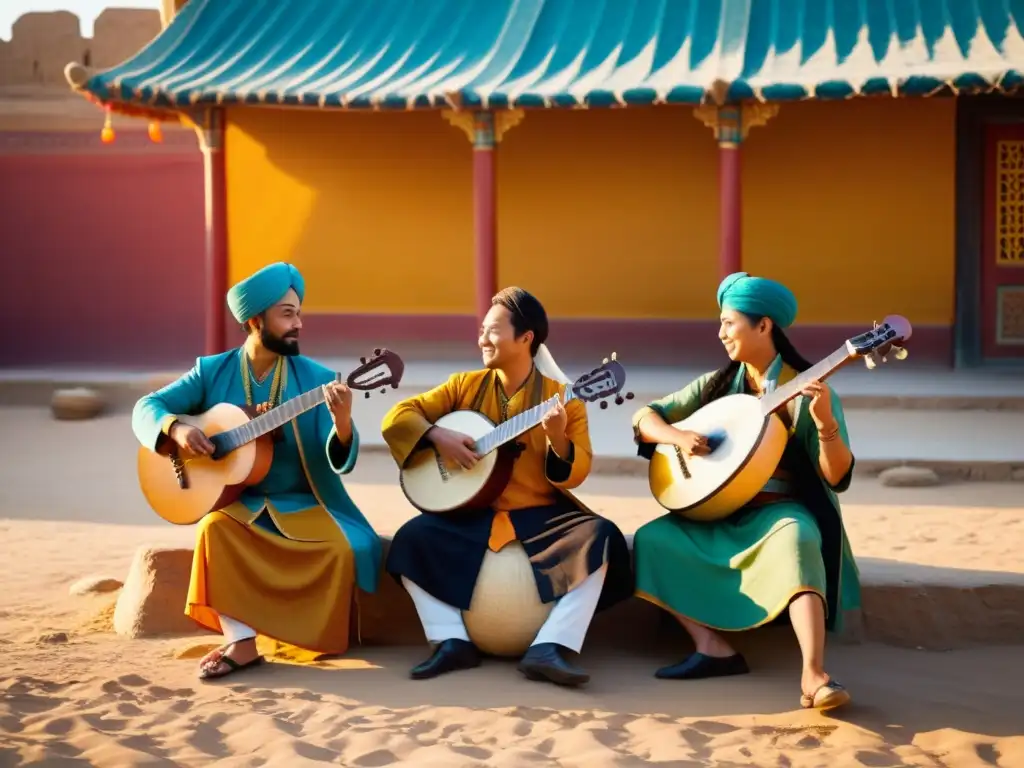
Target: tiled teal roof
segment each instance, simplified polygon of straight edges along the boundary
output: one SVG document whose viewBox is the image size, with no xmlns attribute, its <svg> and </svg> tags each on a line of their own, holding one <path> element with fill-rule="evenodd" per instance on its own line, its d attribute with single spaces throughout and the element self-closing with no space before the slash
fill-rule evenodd
<svg viewBox="0 0 1024 768">
<path fill-rule="evenodd" d="M 926 95 L 1013 89 L 1022 83 L 1024 0 L 191 0 L 167 28 L 134 58 L 88 79 L 83 90 L 98 100 L 162 108 L 241 103 L 352 109 L 430 107 L 458 102 L 465 106 L 563 107 L 706 102 L 714 92 L 728 100 L 836 99 L 859 94 Z"/>
</svg>

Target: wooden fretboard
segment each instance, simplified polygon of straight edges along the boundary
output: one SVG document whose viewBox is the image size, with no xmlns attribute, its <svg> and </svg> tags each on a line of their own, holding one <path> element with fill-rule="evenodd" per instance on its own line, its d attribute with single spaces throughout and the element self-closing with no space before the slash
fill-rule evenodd
<svg viewBox="0 0 1024 768">
<path fill-rule="evenodd" d="M 549 410 L 559 401 L 560 395 L 556 394 L 547 400 L 501 423 L 475 442 L 475 449 L 478 455 L 483 456 L 538 425 Z M 575 393 L 570 389 L 566 389 L 565 404 L 575 398 Z"/>
<path fill-rule="evenodd" d="M 815 381 L 823 381 L 837 370 L 850 359 L 850 353 L 845 345 L 831 354 L 774 391 L 766 394 L 761 398 L 763 411 L 766 415 L 782 408 L 791 400 L 800 395 L 802 389 L 808 384 Z"/>
</svg>

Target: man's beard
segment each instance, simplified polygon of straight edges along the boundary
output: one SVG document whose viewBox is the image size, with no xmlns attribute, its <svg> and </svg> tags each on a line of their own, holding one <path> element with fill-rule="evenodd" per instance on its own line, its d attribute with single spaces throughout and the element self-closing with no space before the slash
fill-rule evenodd
<svg viewBox="0 0 1024 768">
<path fill-rule="evenodd" d="M 261 341 L 263 346 L 271 352 L 284 356 L 295 356 L 300 354 L 298 340 L 297 336 L 290 338 L 276 336 L 272 334 L 265 327 L 261 329 Z"/>
</svg>

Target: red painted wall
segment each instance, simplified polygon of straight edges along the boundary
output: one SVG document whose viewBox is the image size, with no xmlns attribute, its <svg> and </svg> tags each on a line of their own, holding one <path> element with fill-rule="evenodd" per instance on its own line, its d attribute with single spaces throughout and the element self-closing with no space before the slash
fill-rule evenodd
<svg viewBox="0 0 1024 768">
<path fill-rule="evenodd" d="M 119 133 L 115 145 L 99 147 L 98 131 L 88 135 L 6 134 L 0 144 L 0 323 L 3 339 L 0 368 L 64 365 L 79 367 L 127 366 L 177 368 L 202 353 L 204 214 L 202 157 L 190 135 L 169 137 L 171 146 L 150 144 L 144 135 Z"/>
</svg>

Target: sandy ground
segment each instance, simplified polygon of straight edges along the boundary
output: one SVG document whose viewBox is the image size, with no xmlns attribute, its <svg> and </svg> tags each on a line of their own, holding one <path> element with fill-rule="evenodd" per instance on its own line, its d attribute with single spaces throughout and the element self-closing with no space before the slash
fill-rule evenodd
<svg viewBox="0 0 1024 768">
<path fill-rule="evenodd" d="M 113 596 L 70 597 L 68 586 L 87 574 L 124 578 L 134 550 L 141 545 L 191 546 L 193 530 L 166 525 L 148 510 L 135 484 L 133 441 L 124 415 L 75 424 L 54 424 L 41 409 L 0 409 L 0 542 L 0 765 L 266 765 L 299 766 L 323 762 L 354 766 L 819 766 L 1024 766 L 1024 646 L 930 653 L 871 645 L 830 647 L 828 667 L 854 692 L 854 705 L 831 716 L 798 711 L 798 653 L 785 630 L 744 646 L 756 673 L 732 680 L 677 683 L 654 680 L 651 671 L 687 651 L 638 643 L 636 650 L 585 649 L 582 661 L 594 675 L 586 690 L 570 691 L 525 681 L 506 663 L 491 661 L 479 669 L 424 682 L 408 681 L 407 669 L 423 657 L 425 648 L 355 648 L 343 663 L 327 670 L 274 663 L 216 685 L 201 685 L 194 679 L 194 662 L 174 658 L 186 640 L 126 641 L 108 632 Z M 971 484 L 898 491 L 860 480 L 844 497 L 844 511 L 855 552 L 861 556 L 965 570 L 1024 572 L 1024 493 L 1020 484 Z M 367 454 L 347 484 L 351 493 L 381 532 L 391 532 L 414 513 L 395 484 L 395 470 L 385 456 Z M 660 513 L 641 478 L 594 477 L 583 488 L 584 499 L 629 531 Z"/>
</svg>

